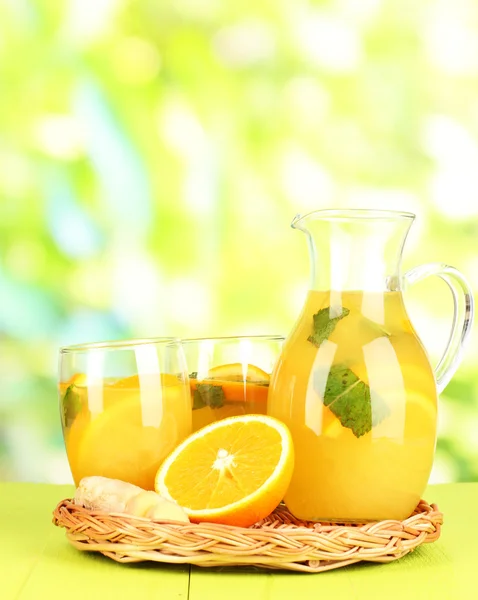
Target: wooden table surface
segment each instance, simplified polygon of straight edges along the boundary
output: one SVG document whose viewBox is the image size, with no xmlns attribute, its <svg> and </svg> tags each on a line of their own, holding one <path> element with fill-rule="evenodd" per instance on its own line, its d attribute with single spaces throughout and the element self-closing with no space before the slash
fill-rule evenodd
<svg viewBox="0 0 478 600">
<path fill-rule="evenodd" d="M 364 563 L 317 574 L 251 570 L 239 568 L 204 569 L 186 566 L 167 566 L 154 563 L 119 564 L 101 555 L 77 551 L 67 542 L 65 531 L 52 525 L 52 512 L 59 500 L 72 496 L 72 486 L 0 482 L 0 600 L 106 599 L 111 598 L 217 600 L 275 600 L 316 598 L 405 600 L 422 599 L 445 600 L 478 599 L 478 482 L 430 486 L 424 495 L 428 502 L 436 502 L 443 513 L 445 521 L 439 541 L 421 547 L 398 561 L 387 564 Z"/>
</svg>

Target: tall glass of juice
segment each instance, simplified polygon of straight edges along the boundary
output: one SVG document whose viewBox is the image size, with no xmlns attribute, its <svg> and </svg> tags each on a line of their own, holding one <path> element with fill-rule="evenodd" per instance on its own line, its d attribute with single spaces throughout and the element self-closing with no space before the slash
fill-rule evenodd
<svg viewBox="0 0 478 600">
<path fill-rule="evenodd" d="M 194 431 L 208 424 L 229 416 L 248 414 L 266 414 L 270 374 L 280 354 L 284 338 L 279 335 L 257 335 L 253 336 L 238 336 L 186 339 L 182 340 L 188 367 L 192 407 L 192 422 Z"/>
<path fill-rule="evenodd" d="M 154 489 L 154 477 L 163 460 L 191 431 L 191 400 L 185 358 L 180 341 L 173 338 L 159 338 L 83 344 L 61 348 L 59 360 L 59 394 L 62 428 L 69 463 L 76 486 L 84 476 L 100 475 L 129 482 L 146 489 Z"/>
</svg>

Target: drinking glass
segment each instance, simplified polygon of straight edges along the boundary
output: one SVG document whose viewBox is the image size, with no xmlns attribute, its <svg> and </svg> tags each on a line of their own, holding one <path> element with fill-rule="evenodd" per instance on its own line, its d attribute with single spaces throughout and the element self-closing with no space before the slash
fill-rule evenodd
<svg viewBox="0 0 478 600">
<path fill-rule="evenodd" d="M 188 367 L 192 406 L 192 427 L 194 432 L 207 424 L 229 416 L 248 414 L 266 414 L 270 374 L 281 351 L 284 338 L 278 335 L 259 335 L 255 336 L 239 336 L 183 339 L 182 342 Z"/>
<path fill-rule="evenodd" d="M 157 338 L 83 344 L 61 348 L 59 359 L 59 383 L 58 387 L 63 435 L 70 467 L 76 486 L 84 476 L 98 475 L 118 479 L 135 484 L 145 489 L 154 489 L 154 480 L 157 470 L 164 459 L 191 431 L 191 400 L 185 359 L 180 340 L 173 338 Z"/>
</svg>

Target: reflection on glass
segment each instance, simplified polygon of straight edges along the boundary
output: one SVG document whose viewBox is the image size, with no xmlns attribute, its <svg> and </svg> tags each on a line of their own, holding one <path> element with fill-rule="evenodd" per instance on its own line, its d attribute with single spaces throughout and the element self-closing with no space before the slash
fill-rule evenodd
<svg viewBox="0 0 478 600">
<path fill-rule="evenodd" d="M 178 340 L 167 339 L 147 340 L 73 346 L 60 351 L 60 372 L 59 393 L 63 434 L 70 467 L 76 486 L 84 476 L 100 475 L 130 482 L 146 489 L 154 489 L 154 477 L 162 461 L 191 431 L 191 404 L 187 374 L 182 348 Z"/>
</svg>

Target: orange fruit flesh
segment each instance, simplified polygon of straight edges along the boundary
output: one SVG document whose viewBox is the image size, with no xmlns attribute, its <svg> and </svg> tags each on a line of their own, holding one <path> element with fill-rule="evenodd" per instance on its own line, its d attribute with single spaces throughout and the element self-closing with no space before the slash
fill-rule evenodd
<svg viewBox="0 0 478 600">
<path fill-rule="evenodd" d="M 250 494 L 261 486 L 270 476 L 279 460 L 282 449 L 281 438 L 277 431 L 260 427 L 254 422 L 245 426 L 240 422 L 217 432 L 213 445 L 204 437 L 195 444 L 185 448 L 180 461 L 172 464 L 165 482 L 167 486 L 169 480 L 174 480 L 177 500 L 179 504 L 195 510 L 222 507 Z M 220 453 L 227 453 L 227 456 L 233 456 L 234 464 L 223 469 L 213 467 L 216 461 L 221 462 Z M 193 463 L 198 482 L 194 489 L 194 494 L 191 495 L 190 468 Z M 256 470 L 258 453 L 261 457 L 261 468 Z"/>
<path fill-rule="evenodd" d="M 190 384 L 191 392 L 195 391 L 198 384 L 207 384 L 222 387 L 224 394 L 225 401 L 230 402 L 267 402 L 268 389 L 268 385 L 260 385 L 250 382 L 234 381 L 206 378 L 208 379 L 197 380 L 191 379 Z"/>
<path fill-rule="evenodd" d="M 270 378 L 269 374 L 254 365 L 244 365 L 241 363 L 233 363 L 231 364 L 221 365 L 210 369 L 206 377 L 199 379 L 190 379 L 191 392 L 194 392 L 198 384 L 205 384 L 222 387 L 226 402 L 267 402 L 268 387 Z"/>
<path fill-rule="evenodd" d="M 83 373 L 76 373 L 70 377 L 67 381 L 61 382 L 57 385 L 61 396 L 63 397 L 69 387 L 73 384 L 76 386 L 80 386 L 85 385 L 86 379 L 86 375 Z"/>
<path fill-rule="evenodd" d="M 208 371 L 208 377 L 233 381 L 242 381 L 268 383 L 270 379 L 269 374 L 253 364 L 234 363 L 217 366 L 212 368 Z"/>
<path fill-rule="evenodd" d="M 293 447 L 289 431 L 282 423 L 273 418 L 261 415 L 245 415 L 232 417 L 208 425 L 185 440 L 164 462 L 158 471 L 155 488 L 157 492 L 175 501 L 182 506 L 193 522 L 213 522 L 246 527 L 269 515 L 282 499 L 289 484 L 293 468 Z"/>
</svg>

